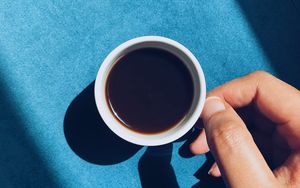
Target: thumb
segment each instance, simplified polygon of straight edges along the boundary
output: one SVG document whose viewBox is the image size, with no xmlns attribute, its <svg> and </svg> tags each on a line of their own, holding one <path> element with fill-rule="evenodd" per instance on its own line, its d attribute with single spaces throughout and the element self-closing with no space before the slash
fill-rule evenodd
<svg viewBox="0 0 300 188">
<path fill-rule="evenodd" d="M 229 187 L 274 187 L 276 180 L 272 172 L 258 149 L 244 123 L 233 109 L 233 108 L 217 97 L 208 97 L 206 100 L 202 114 L 208 145 L 221 171 L 222 175 L 225 179 L 225 181 Z"/>
</svg>

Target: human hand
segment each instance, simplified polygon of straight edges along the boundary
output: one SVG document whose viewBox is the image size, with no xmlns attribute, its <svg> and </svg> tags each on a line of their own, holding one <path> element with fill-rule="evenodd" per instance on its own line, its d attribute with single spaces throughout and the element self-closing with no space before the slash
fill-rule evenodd
<svg viewBox="0 0 300 188">
<path fill-rule="evenodd" d="M 203 111 L 201 116 L 204 124 L 204 129 L 190 146 L 191 150 L 194 154 L 203 154 L 210 150 L 216 161 L 209 173 L 214 176 L 222 176 L 228 187 L 253 187 L 257 188 L 262 187 L 300 187 L 300 93 L 298 90 L 267 73 L 258 71 L 241 78 L 236 79 L 225 84 L 209 92 Z M 233 109 L 247 107 L 246 117 L 251 123 L 246 125 L 241 117 Z M 270 168 L 269 165 L 277 167 L 274 169 Z M 268 165 L 265 159 L 270 163 Z"/>
</svg>

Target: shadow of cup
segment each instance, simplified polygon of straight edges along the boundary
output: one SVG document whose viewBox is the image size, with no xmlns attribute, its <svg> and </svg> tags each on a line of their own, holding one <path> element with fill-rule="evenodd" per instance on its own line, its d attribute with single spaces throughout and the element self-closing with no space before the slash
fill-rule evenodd
<svg viewBox="0 0 300 188">
<path fill-rule="evenodd" d="M 94 98 L 94 82 L 93 82 L 85 88 L 72 102 L 69 106 L 65 115 L 64 124 L 64 132 L 67 142 L 72 150 L 81 158 L 88 162 L 100 165 L 110 165 L 114 164 L 119 163 L 126 160 L 135 154 L 141 147 L 137 145 L 132 144 L 120 138 L 111 131 L 106 125 L 99 114 L 97 110 Z"/>
<path fill-rule="evenodd" d="M 84 160 L 91 163 L 101 165 L 110 165 L 119 163 L 127 160 L 140 150 L 143 147 L 128 142 L 120 138 L 111 131 L 106 125 L 99 114 L 94 101 L 94 82 L 93 82 L 85 88 L 72 102 L 69 106 L 66 112 L 64 122 L 64 132 L 67 143 L 74 152 L 77 155 Z M 154 187 L 152 186 L 160 187 L 164 186 L 179 187 L 174 170 L 171 164 L 172 150 L 172 144 L 170 144 L 157 147 L 148 147 L 146 151 L 142 156 L 138 163 L 139 176 L 143 187 Z M 174 142 L 182 142 L 190 139 L 195 136 L 192 130 L 191 130 L 185 135 Z"/>
<path fill-rule="evenodd" d="M 148 147 L 146 151 L 143 155 L 139 161 L 138 165 L 138 169 L 142 187 L 144 188 L 161 187 L 175 187 L 173 188 L 179 187 L 174 170 L 171 164 L 171 162 L 173 146 L 172 144 L 168 144 L 166 145 L 160 146 Z"/>
</svg>

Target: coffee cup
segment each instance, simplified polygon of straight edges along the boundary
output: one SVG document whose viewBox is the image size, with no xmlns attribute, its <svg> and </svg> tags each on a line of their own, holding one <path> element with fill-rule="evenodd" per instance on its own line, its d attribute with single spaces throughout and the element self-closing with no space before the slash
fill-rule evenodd
<svg viewBox="0 0 300 188">
<path fill-rule="evenodd" d="M 206 87 L 204 74 L 198 61 L 194 55 L 185 47 L 181 44 L 173 40 L 159 36 L 144 36 L 142 37 L 134 38 L 120 45 L 110 52 L 101 65 L 96 78 L 94 90 L 95 102 L 100 115 L 108 127 L 117 135 L 127 141 L 138 145 L 149 146 L 154 146 L 163 145 L 174 141 L 178 139 L 188 132 L 194 125 L 200 116 L 201 112 L 203 108 L 206 96 Z M 191 100 L 188 108 L 185 114 L 168 129 L 156 132 L 146 133 L 141 131 L 137 131 L 125 125 L 126 124 L 114 109 L 114 105 L 110 101 L 108 92 L 111 92 L 108 88 L 108 83 L 113 71 L 120 61 L 125 58 L 129 54 L 133 55 L 138 53 L 147 55 L 147 49 L 158 49 L 150 51 L 153 53 L 161 53 L 157 50 L 164 51 L 162 54 L 168 57 L 172 54 L 174 56 L 182 63 L 188 72 L 191 78 L 186 85 L 192 85 L 192 88 L 190 96 Z M 139 107 L 143 108 L 136 100 L 132 106 L 134 108 L 136 103 Z M 118 91 L 118 86 L 116 82 L 114 85 L 115 90 Z M 159 112 L 155 118 L 156 119 L 163 118 L 165 117 L 159 117 Z M 139 80 L 139 84 L 144 88 L 142 81 Z M 166 70 L 164 77 L 169 75 Z M 121 102 L 123 106 L 128 103 Z M 130 100 L 135 100 L 135 98 L 130 97 Z M 149 62 L 146 66 L 152 66 Z M 134 112 L 129 115 L 134 116 Z M 154 72 L 153 77 L 157 76 Z M 146 111 L 147 109 L 142 109 L 142 111 Z M 138 93 L 134 93 L 133 94 L 138 95 Z M 186 88 L 184 84 L 182 86 Z M 143 83 L 147 84 L 148 82 Z"/>
</svg>

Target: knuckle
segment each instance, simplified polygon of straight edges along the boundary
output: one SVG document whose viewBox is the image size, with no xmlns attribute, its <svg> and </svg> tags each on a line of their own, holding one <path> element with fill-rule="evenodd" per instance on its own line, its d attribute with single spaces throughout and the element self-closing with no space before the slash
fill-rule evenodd
<svg viewBox="0 0 300 188">
<path fill-rule="evenodd" d="M 299 175 L 300 175 L 298 171 L 298 173 L 293 171 L 293 172 L 286 166 L 282 166 L 279 168 L 275 169 L 274 174 L 277 179 L 280 183 L 286 187 L 298 187 L 300 186 Z"/>
<path fill-rule="evenodd" d="M 256 70 L 258 71 L 254 71 L 253 73 L 250 73 L 257 76 L 264 76 L 268 74 L 270 74 L 263 70 Z"/>
<path fill-rule="evenodd" d="M 244 139 L 246 135 L 243 132 L 242 127 L 237 125 L 235 121 L 230 120 L 223 123 L 222 124 L 222 125 L 215 128 L 213 128 L 213 130 L 211 134 L 211 144 L 213 144 L 213 146 L 221 147 L 225 149 L 234 150 L 242 145 L 241 143 L 243 139 Z"/>
<path fill-rule="evenodd" d="M 262 70 L 257 70 L 259 71 L 256 71 L 250 74 L 251 76 L 256 77 L 260 79 L 264 79 L 273 76 L 271 74 L 267 72 Z"/>
</svg>

